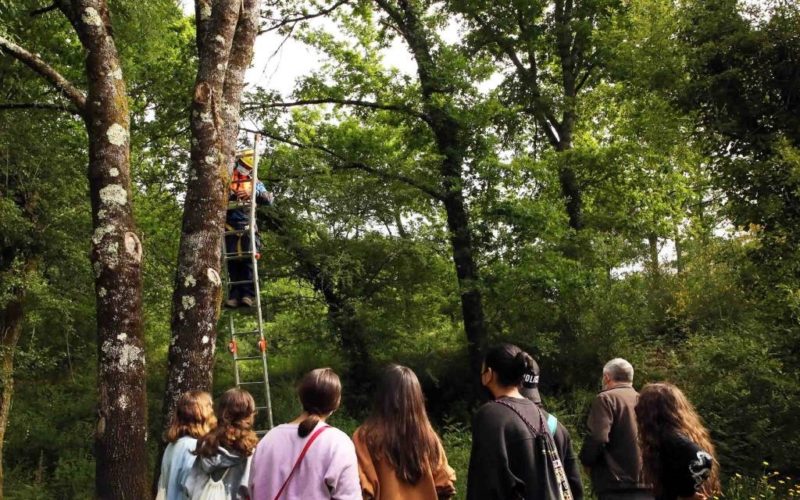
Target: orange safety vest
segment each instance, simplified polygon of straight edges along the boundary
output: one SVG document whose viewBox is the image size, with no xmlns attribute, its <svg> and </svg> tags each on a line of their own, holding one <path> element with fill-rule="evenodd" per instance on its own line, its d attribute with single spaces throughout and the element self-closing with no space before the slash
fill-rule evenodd
<svg viewBox="0 0 800 500">
<path fill-rule="evenodd" d="M 240 172 L 239 168 L 234 168 L 230 187 L 232 194 L 237 195 L 242 194 L 249 198 L 252 194 L 253 190 L 252 176 L 244 174 Z"/>
</svg>

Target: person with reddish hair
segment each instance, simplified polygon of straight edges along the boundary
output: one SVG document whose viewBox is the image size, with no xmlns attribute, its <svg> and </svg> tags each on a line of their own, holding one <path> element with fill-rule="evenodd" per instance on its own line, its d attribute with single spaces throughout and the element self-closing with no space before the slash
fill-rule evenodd
<svg viewBox="0 0 800 500">
<path fill-rule="evenodd" d="M 198 439 L 204 436 L 215 427 L 216 423 L 211 397 L 207 392 L 194 390 L 186 392 L 180 396 L 168 427 L 164 435 L 164 439 L 168 444 L 163 455 L 157 495 L 157 500 L 183 500 L 182 484 L 195 462 L 194 450 Z"/>
<path fill-rule="evenodd" d="M 656 500 L 673 500 L 688 498 L 696 500 L 707 499 L 721 495 L 718 463 L 714 456 L 715 452 L 709 433 L 693 406 L 679 388 L 669 382 L 648 384 L 642 389 L 635 409 L 645 478 L 652 483 Z"/>
<path fill-rule="evenodd" d="M 449 465 L 440 439 L 433 429 L 426 413 L 424 397 L 417 377 L 410 368 L 394 364 L 386 369 L 378 389 L 372 414 L 355 432 L 353 437 L 358 458 L 362 493 L 364 500 L 434 500 L 452 497 L 455 493 L 455 472 Z"/>
</svg>

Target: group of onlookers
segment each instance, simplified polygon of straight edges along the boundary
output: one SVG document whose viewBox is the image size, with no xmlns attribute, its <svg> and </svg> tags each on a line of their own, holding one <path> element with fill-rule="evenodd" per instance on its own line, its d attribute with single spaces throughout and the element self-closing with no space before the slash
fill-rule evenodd
<svg viewBox="0 0 800 500">
<path fill-rule="evenodd" d="M 444 448 L 428 418 L 420 383 L 411 368 L 390 364 L 378 385 L 373 412 L 351 437 L 325 422 L 340 405 L 342 388 L 338 375 L 326 367 L 307 372 L 298 385 L 298 396 L 304 411 L 292 421 L 273 428 L 259 441 L 252 429 L 256 406 L 251 395 L 242 389 L 229 389 L 218 399 L 215 413 L 208 393 L 193 390 L 181 396 L 165 437 L 168 443 L 162 462 L 157 500 L 236 499 L 272 500 L 361 499 L 435 500 L 455 495 L 455 472 L 448 464 Z M 486 352 L 481 370 L 481 382 L 493 399 L 479 408 L 473 419 L 472 444 L 466 490 L 468 499 L 582 500 L 581 463 L 587 469 L 600 500 L 661 500 L 710 498 L 720 492 L 718 468 L 709 436 L 694 409 L 679 389 L 669 383 L 647 384 L 639 395 L 633 388 L 633 366 L 620 358 L 609 361 L 603 369 L 603 390 L 593 401 L 588 419 L 588 432 L 579 458 L 574 452 L 568 432 L 555 416 L 543 410 L 538 388 L 539 368 L 532 357 L 514 345 L 502 344 Z"/>
</svg>

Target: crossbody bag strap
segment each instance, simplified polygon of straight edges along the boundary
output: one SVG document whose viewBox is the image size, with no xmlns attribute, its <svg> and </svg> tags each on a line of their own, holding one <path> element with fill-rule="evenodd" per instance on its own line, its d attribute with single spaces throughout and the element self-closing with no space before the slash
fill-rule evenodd
<svg viewBox="0 0 800 500">
<path fill-rule="evenodd" d="M 573 498 L 567 476 L 555 445 L 553 437 L 548 431 L 544 421 L 543 412 L 538 408 L 541 432 L 537 432 L 527 419 L 515 408 L 505 401 L 495 400 L 496 403 L 501 404 L 510 409 L 520 417 L 535 437 L 544 437 L 545 454 L 557 482 L 560 494 L 557 498 L 564 500 L 573 500 Z"/>
<path fill-rule="evenodd" d="M 298 457 L 293 467 L 276 496 L 275 495 L 274 500 L 278 500 L 281 496 L 306 454 L 312 444 L 321 433 L 331 427 L 326 425 L 318 429 L 311 435 Z"/>
<path fill-rule="evenodd" d="M 537 409 L 539 413 L 540 421 L 540 428 L 542 431 L 537 431 L 535 427 L 512 405 L 505 401 L 499 400 L 495 400 L 494 403 L 500 404 L 508 408 L 514 412 L 526 425 L 533 434 L 533 435 L 538 437 L 544 429 L 543 421 L 541 411 Z"/>
</svg>

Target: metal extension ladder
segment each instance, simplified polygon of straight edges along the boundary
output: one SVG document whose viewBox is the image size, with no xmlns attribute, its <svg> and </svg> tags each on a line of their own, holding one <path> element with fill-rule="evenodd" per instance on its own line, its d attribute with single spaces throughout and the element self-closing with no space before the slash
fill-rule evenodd
<svg viewBox="0 0 800 500">
<path fill-rule="evenodd" d="M 253 146 L 253 165 L 250 182 L 252 187 L 249 200 L 228 202 L 227 211 L 242 209 L 249 209 L 249 224 L 244 230 L 225 231 L 224 236 L 249 234 L 249 250 L 238 253 L 228 254 L 224 237 L 222 251 L 225 274 L 226 291 L 225 300 L 229 297 L 232 286 L 251 283 L 255 292 L 253 307 L 229 309 L 227 313 L 229 321 L 230 340 L 229 349 L 233 358 L 235 381 L 236 386 L 251 392 L 256 400 L 257 413 L 266 413 L 266 421 L 262 418 L 257 418 L 255 426 L 257 434 L 262 435 L 273 427 L 272 407 L 268 367 L 267 343 L 264 333 L 258 269 L 258 255 L 256 245 L 256 184 L 258 180 L 258 168 L 259 160 L 258 149 L 260 136 L 256 133 Z M 252 266 L 252 281 L 231 281 L 228 266 L 229 261 L 249 259 Z M 263 387 L 263 400 L 257 396 L 259 386 Z M 256 370 L 263 376 L 259 379 L 253 378 Z M 267 426 L 260 429 L 258 423 Z"/>
</svg>

